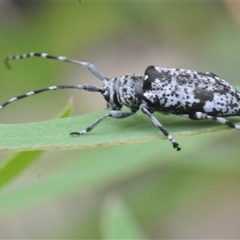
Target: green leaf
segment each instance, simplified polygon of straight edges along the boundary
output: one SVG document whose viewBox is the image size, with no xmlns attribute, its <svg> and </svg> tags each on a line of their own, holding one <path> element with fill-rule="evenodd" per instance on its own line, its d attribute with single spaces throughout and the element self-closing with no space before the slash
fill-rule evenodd
<svg viewBox="0 0 240 240">
<path fill-rule="evenodd" d="M 212 137 L 212 134 L 201 135 L 193 136 L 193 140 L 181 139 L 184 146 L 186 146 L 181 153 L 172 150 L 166 139 L 166 142 L 153 141 L 129 145 L 114 146 L 103 148 L 89 149 L 73 151 L 62 151 L 60 155 L 66 158 L 62 161 L 60 169 L 56 169 L 59 160 L 56 156 L 53 160 L 56 164 L 53 169 L 48 175 L 46 168 L 42 174 L 42 177 L 35 181 L 26 181 L 23 185 L 10 188 L 4 188 L 0 193 L 0 215 L 14 213 L 22 209 L 30 209 L 34 206 L 43 205 L 50 199 L 54 199 L 58 200 L 69 196 L 73 194 L 84 194 L 104 189 L 104 192 L 112 186 L 119 186 L 119 183 L 126 183 L 139 174 L 156 168 L 161 165 L 160 169 L 165 166 L 171 165 L 181 169 L 185 165 L 189 167 L 189 174 L 192 174 L 192 167 L 196 166 L 205 169 L 209 168 L 220 172 L 239 176 L 239 162 L 237 156 L 234 165 L 234 159 L 223 160 L 225 157 L 224 152 L 232 143 L 228 147 L 219 149 L 219 145 L 210 145 L 212 153 L 212 155 L 206 150 Z M 214 154 L 220 151 L 220 158 L 214 160 Z M 140 191 L 147 192 L 148 190 L 144 188 Z M 139 192 L 134 195 L 138 196 Z M 170 174 L 167 171 L 166 175 Z"/>
<path fill-rule="evenodd" d="M 108 195 L 105 201 L 102 212 L 101 224 L 102 230 L 103 239 L 146 239 L 146 236 L 144 235 L 142 230 L 139 224 L 130 210 L 119 196 L 112 194 L 113 195 Z"/>
<path fill-rule="evenodd" d="M 43 150 L 40 150 L 36 151 L 25 151 L 17 153 L 8 158 L 0 168 L 0 188 L 1 188 L 8 183 L 14 179 L 32 163 L 40 156 L 42 155 L 44 151 Z"/>
<path fill-rule="evenodd" d="M 107 113 L 107 110 L 80 116 L 61 119 L 55 119 L 46 121 L 20 124 L 4 124 L 0 125 L 0 150 L 18 150 L 61 149 L 75 149 L 120 144 L 127 144 L 135 142 L 139 142 L 152 140 L 167 139 L 152 123 L 149 118 L 140 112 L 128 118 L 118 120 L 110 118 L 107 119 L 101 123 L 92 131 L 84 136 L 76 137 L 69 136 L 69 132 L 82 130 L 84 129 L 97 119 Z M 186 136 L 198 134 L 211 131 L 230 130 L 230 128 L 213 121 L 193 121 L 178 116 L 157 114 L 155 115 L 176 139 L 179 136 Z M 236 118 L 232 118 L 233 121 L 238 119 Z"/>
<path fill-rule="evenodd" d="M 45 152 L 42 150 L 38 150 L 36 151 L 25 151 L 17 153 L 11 156 L 5 161 L 4 162 L 2 166 L 0 166 L 0 188 L 1 188 L 6 184 L 13 180 L 15 178 L 32 163 L 40 156 Z M 71 113 L 72 105 L 72 100 L 70 99 L 68 103 L 64 109 L 57 115 L 58 118 L 62 118 L 67 117 Z"/>
</svg>

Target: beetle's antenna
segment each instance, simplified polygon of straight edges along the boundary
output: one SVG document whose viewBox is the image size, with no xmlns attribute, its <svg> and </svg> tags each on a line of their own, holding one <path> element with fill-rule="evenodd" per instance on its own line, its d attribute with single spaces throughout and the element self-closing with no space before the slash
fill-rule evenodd
<svg viewBox="0 0 240 240">
<path fill-rule="evenodd" d="M 103 76 L 95 65 L 90 63 L 76 60 L 70 59 L 64 56 L 55 56 L 45 53 L 30 52 L 30 53 L 19 55 L 11 55 L 6 58 L 4 62 L 6 66 L 6 67 L 11 68 L 9 61 L 14 60 L 18 60 L 31 57 L 37 57 L 46 58 L 50 59 L 57 60 L 70 63 L 78 64 L 88 68 L 91 73 L 95 76 L 102 81 L 107 78 Z"/>
<path fill-rule="evenodd" d="M 45 88 L 40 89 L 32 91 L 26 93 L 12 98 L 7 101 L 1 105 L 0 106 L 0 110 L 1 110 L 9 104 L 13 102 L 17 101 L 24 98 L 32 96 L 36 94 L 48 91 L 58 90 L 67 89 L 80 89 L 92 92 L 101 92 L 102 94 L 103 90 L 102 89 L 97 87 L 93 85 L 87 84 L 83 84 L 85 85 L 66 85 L 52 86 Z"/>
</svg>

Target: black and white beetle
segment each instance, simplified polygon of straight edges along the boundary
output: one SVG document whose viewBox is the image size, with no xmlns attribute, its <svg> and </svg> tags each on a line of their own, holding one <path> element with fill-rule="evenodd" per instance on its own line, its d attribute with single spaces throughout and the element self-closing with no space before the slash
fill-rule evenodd
<svg viewBox="0 0 240 240">
<path fill-rule="evenodd" d="M 96 66 L 90 63 L 69 59 L 63 56 L 53 56 L 46 53 L 38 53 L 33 52 L 26 54 L 6 57 L 5 62 L 6 66 L 10 67 L 9 60 L 17 60 L 30 57 L 39 57 L 58 60 L 71 63 L 79 64 L 89 69 L 91 73 L 103 82 L 103 87 L 101 88 L 89 84 L 79 85 L 67 85 L 53 86 L 29 92 L 12 98 L 0 106 L 0 110 L 9 104 L 20 99 L 34 95 L 42 92 L 55 90 L 68 89 L 81 89 L 92 92 L 100 92 L 103 96 L 112 110 L 94 122 L 84 130 L 77 132 L 71 132 L 70 135 L 75 136 L 83 135 L 90 131 L 101 122 L 108 117 L 117 118 L 123 118 L 128 117 L 136 113 L 139 109 L 148 116 L 155 126 L 159 128 L 162 132 L 169 140 L 175 149 L 179 151 L 181 148 L 174 138 L 170 135 L 163 125 L 152 115 L 155 111 L 166 114 L 173 114 L 188 118 L 195 120 L 207 119 L 216 121 L 222 124 L 225 124 L 240 131 L 240 126 L 223 118 L 229 116 L 236 116 L 240 115 L 240 92 L 231 85 L 213 73 L 208 72 L 204 73 L 191 70 L 172 68 L 165 68 L 150 66 L 145 70 L 144 76 L 136 76 L 133 74 L 129 74 L 114 78 L 105 78 L 99 71 Z M 121 111 L 122 106 L 129 108 L 130 112 Z"/>
</svg>

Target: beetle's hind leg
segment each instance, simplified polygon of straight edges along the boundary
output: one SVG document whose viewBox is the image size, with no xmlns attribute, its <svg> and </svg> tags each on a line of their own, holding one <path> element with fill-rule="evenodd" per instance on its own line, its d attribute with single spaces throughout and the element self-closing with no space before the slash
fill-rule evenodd
<svg viewBox="0 0 240 240">
<path fill-rule="evenodd" d="M 194 120 L 213 120 L 219 123 L 224 124 L 232 128 L 235 128 L 236 130 L 240 130 L 240 125 L 238 125 L 224 118 L 220 117 L 211 116 L 206 113 L 198 112 L 196 112 L 192 114 L 181 114 L 180 116 Z"/>
</svg>

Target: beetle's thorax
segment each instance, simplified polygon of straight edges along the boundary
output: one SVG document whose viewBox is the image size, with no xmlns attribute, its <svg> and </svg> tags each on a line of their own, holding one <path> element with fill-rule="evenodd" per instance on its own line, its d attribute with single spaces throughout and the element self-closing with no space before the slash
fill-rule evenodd
<svg viewBox="0 0 240 240">
<path fill-rule="evenodd" d="M 130 74 L 126 75 L 115 78 L 108 79 L 104 80 L 104 84 L 103 88 L 104 90 L 103 95 L 105 99 L 108 103 L 111 108 L 114 109 L 121 109 L 122 106 L 126 106 L 132 110 L 138 110 L 141 103 L 142 95 L 142 90 L 143 78 L 145 77 L 140 76 L 136 76 L 133 74 Z"/>
</svg>

